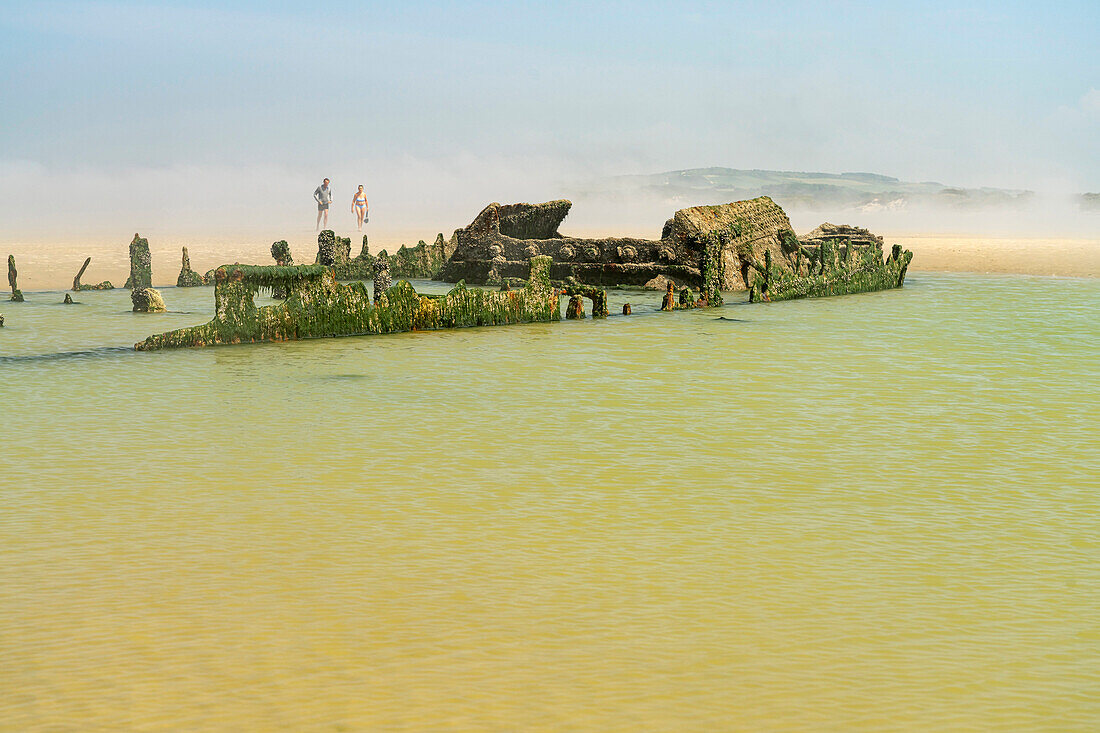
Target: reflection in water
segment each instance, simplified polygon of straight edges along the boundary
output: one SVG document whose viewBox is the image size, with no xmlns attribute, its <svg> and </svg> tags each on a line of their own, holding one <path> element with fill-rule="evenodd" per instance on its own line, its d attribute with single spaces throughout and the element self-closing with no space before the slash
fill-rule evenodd
<svg viewBox="0 0 1100 733">
<path fill-rule="evenodd" d="M 1099 717 L 1098 483 L 1100 281 L 914 274 L 902 290 L 841 298 L 657 315 L 660 294 L 615 293 L 610 308 L 631 301 L 635 316 L 577 322 L 139 354 L 125 348 L 148 334 L 209 319 L 210 289 L 163 290 L 173 314 L 125 313 L 126 291 L 80 294 L 84 309 L 47 308 L 62 295 L 29 293 L 0 333 L 0 380 L 5 418 L 0 429 L 0 727 L 11 730 L 476 728 L 809 729 L 1093 729 Z"/>
</svg>

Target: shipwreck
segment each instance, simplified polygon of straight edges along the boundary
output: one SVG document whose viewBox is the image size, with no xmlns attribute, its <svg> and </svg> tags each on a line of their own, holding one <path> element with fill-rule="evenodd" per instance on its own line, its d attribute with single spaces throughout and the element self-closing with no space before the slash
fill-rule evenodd
<svg viewBox="0 0 1100 733">
<path fill-rule="evenodd" d="M 152 336 L 134 346 L 140 350 L 389 333 L 462 327 L 560 321 L 559 291 L 552 286 L 549 277 L 550 257 L 532 257 L 525 288 L 500 292 L 458 285 L 445 295 L 419 295 L 408 281 L 401 281 L 379 293 L 373 302 L 363 282 L 339 283 L 332 267 L 323 265 L 283 266 L 225 265 L 214 270 L 216 315 L 209 323 Z M 284 302 L 257 308 L 254 300 L 260 288 L 281 289 L 287 294 Z"/>
<path fill-rule="evenodd" d="M 600 286 L 640 286 L 665 280 L 698 289 L 707 305 L 721 305 L 721 292 L 749 291 L 754 301 L 846 294 L 901 286 L 911 254 L 897 249 L 884 258 L 882 238 L 852 226 L 825 224 L 801 239 L 794 232 L 786 212 L 767 196 L 733 203 L 680 209 L 664 225 L 660 239 L 617 238 L 587 239 L 564 236 L 557 230 L 572 206 L 566 199 L 539 204 L 489 204 L 468 226 L 454 232 L 454 250 L 440 271 L 441 280 L 491 285 L 522 276 L 528 257 L 544 255 L 552 257 L 551 277 L 559 281 L 571 277 L 582 283 Z"/>
<path fill-rule="evenodd" d="M 767 196 L 729 204 L 683 208 L 664 224 L 660 239 L 621 238 L 587 239 L 564 236 L 557 230 L 572 206 L 566 199 L 538 204 L 489 204 L 469 225 L 456 231 L 448 242 L 440 233 L 434 243 L 371 255 L 365 236 L 359 255 L 351 256 L 351 241 L 327 230 L 319 235 L 315 265 L 294 265 L 286 241 L 275 242 L 270 250 L 276 266 L 224 265 L 209 273 L 214 281 L 215 317 L 208 323 L 152 336 L 134 346 L 140 350 L 374 334 L 561 320 L 560 296 L 570 296 L 565 319 L 585 318 L 582 298 L 590 299 L 593 318 L 608 318 L 606 287 L 644 286 L 665 291 L 660 311 L 721 306 L 724 293 L 746 293 L 749 302 L 849 294 L 901 287 L 913 254 L 896 245 L 885 255 L 883 239 L 862 228 L 826 223 L 801 238 L 794 233 L 786 213 Z M 420 295 L 406 279 L 393 283 L 393 278 L 433 278 L 457 284 L 445 295 Z M 283 302 L 260 307 L 254 301 L 262 288 Z M 500 286 L 494 290 L 466 285 Z M 189 269 L 185 250 L 184 271 Z"/>
</svg>

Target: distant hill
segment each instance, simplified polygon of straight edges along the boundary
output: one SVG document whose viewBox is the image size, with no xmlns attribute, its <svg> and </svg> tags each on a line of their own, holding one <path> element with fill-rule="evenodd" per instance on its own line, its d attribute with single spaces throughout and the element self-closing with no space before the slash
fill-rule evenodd
<svg viewBox="0 0 1100 733">
<path fill-rule="evenodd" d="M 618 176 L 594 182 L 580 193 L 582 197 L 658 197 L 671 203 L 688 205 L 734 201 L 767 195 L 787 209 L 856 209 L 864 211 L 902 209 L 912 205 L 936 205 L 962 209 L 1026 205 L 1034 196 L 1033 191 L 990 188 L 969 189 L 949 186 L 935 182 L 905 182 L 893 177 L 870 173 L 831 173 L 733 169 L 715 167 L 673 171 L 655 174 Z"/>
<path fill-rule="evenodd" d="M 1080 208 L 1086 211 L 1100 211 L 1100 193 L 1093 192 L 1080 194 L 1078 199 Z"/>
</svg>

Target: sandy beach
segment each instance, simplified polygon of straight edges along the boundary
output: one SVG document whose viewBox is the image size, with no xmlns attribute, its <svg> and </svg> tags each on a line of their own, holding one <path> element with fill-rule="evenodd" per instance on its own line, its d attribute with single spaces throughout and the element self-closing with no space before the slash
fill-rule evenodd
<svg viewBox="0 0 1100 733">
<path fill-rule="evenodd" d="M 1007 238 L 938 234 L 885 236 L 888 245 L 896 243 L 914 252 L 912 271 L 993 273 L 1072 277 L 1100 277 L 1100 239 Z M 128 238 L 123 234 L 116 242 L 104 238 L 70 241 L 8 241 L 0 244 L 0 255 L 15 255 L 22 290 L 67 289 L 85 257 L 94 258 L 82 281 L 88 284 L 108 280 L 121 288 L 128 274 Z M 311 230 L 286 235 L 271 234 L 242 237 L 148 235 L 153 259 L 154 286 L 174 285 L 180 269 L 181 247 L 188 246 L 193 269 L 201 273 L 221 264 L 236 262 L 270 264 L 270 243 L 276 239 L 286 238 L 298 263 L 312 263 L 316 252 L 316 235 Z M 392 253 L 404 243 L 414 247 L 420 239 L 434 241 L 434 232 L 389 231 L 369 234 L 372 253 L 384 248 Z M 619 236 L 646 236 L 644 232 L 568 231 L 571 236 L 596 237 Z M 338 233 L 351 238 L 353 252 L 358 253 L 362 235 L 354 231 Z"/>
<path fill-rule="evenodd" d="M 129 275 L 129 243 L 134 233 L 121 232 L 117 239 L 102 236 L 93 238 L 56 240 L 38 239 L 16 239 L 0 242 L 0 255 L 5 262 L 8 254 L 16 257 L 20 288 L 26 291 L 71 288 L 73 278 L 87 256 L 93 258 L 81 282 L 94 284 L 107 279 L 120 288 Z M 297 264 L 313 264 L 317 249 L 316 233 L 310 229 L 294 232 L 259 232 L 254 235 L 201 235 L 187 236 L 142 231 L 141 236 L 148 238 L 152 259 L 153 283 L 155 287 L 174 285 L 180 271 L 182 247 L 188 248 L 192 269 L 202 274 L 219 265 L 236 262 L 251 264 L 274 264 L 269 251 L 273 241 L 287 240 Z M 436 234 L 396 231 L 370 236 L 370 251 L 375 254 L 383 248 L 394 253 L 403 243 L 414 247 L 420 239 L 434 241 Z M 359 254 L 363 235 L 352 230 L 337 233 L 352 240 L 352 253 Z"/>
<path fill-rule="evenodd" d="M 915 253 L 910 269 L 916 271 L 1023 274 L 1047 276 L 1100 277 L 1100 239 L 986 238 L 970 235 L 920 235 L 914 236 L 886 236 L 887 242 L 900 244 Z"/>
</svg>

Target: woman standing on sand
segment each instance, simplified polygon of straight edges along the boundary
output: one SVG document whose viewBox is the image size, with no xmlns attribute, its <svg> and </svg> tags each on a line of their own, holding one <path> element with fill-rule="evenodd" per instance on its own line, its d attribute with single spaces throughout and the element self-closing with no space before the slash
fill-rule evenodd
<svg viewBox="0 0 1100 733">
<path fill-rule="evenodd" d="M 369 212 L 367 199 L 363 190 L 363 185 L 359 185 L 357 191 L 353 196 L 352 207 L 352 211 L 356 214 L 357 220 L 358 231 L 362 231 L 362 226 L 368 219 Z"/>
</svg>

